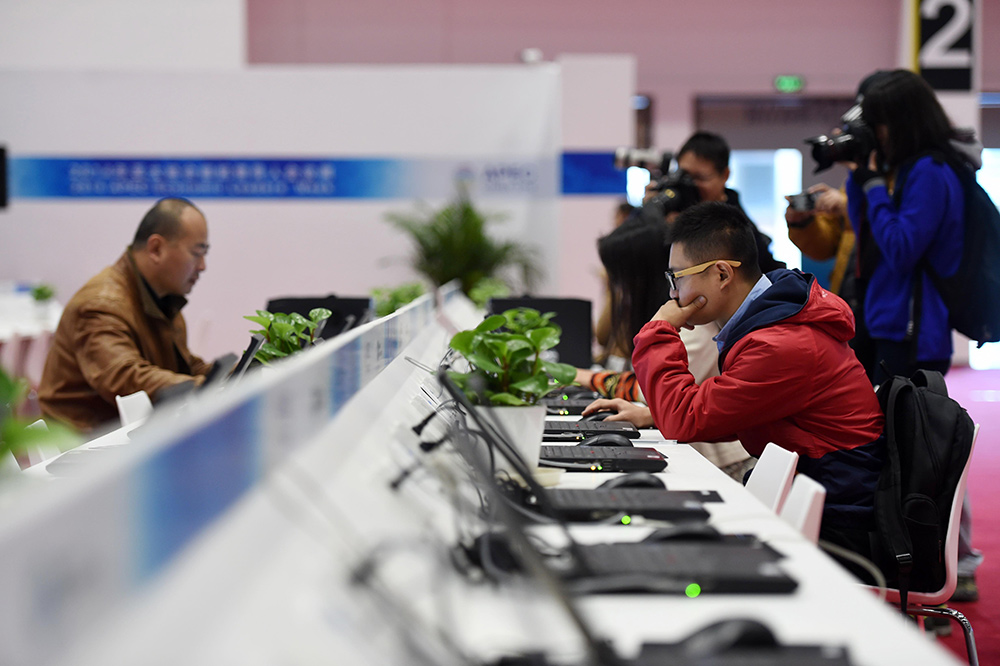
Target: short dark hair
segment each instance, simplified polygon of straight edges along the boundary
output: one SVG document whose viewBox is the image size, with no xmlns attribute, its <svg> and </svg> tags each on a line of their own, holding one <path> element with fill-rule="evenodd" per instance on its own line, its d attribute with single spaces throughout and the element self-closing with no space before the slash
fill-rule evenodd
<svg viewBox="0 0 1000 666">
<path fill-rule="evenodd" d="M 721 173 L 729 166 L 730 150 L 728 144 L 720 135 L 702 131 L 694 134 L 686 141 L 677 154 L 678 158 L 689 152 L 712 163 L 717 172 Z"/>
<path fill-rule="evenodd" d="M 740 261 L 742 266 L 734 269 L 748 281 L 755 282 L 760 278 L 761 272 L 758 261 L 758 250 L 752 222 L 739 207 L 720 202 L 702 202 L 681 212 L 672 225 L 670 239 L 673 244 L 683 244 L 685 255 L 696 264 L 720 259 Z"/>
<path fill-rule="evenodd" d="M 936 151 L 951 154 L 950 140 L 954 134 L 950 121 L 929 84 L 920 76 L 911 71 L 899 69 L 887 73 L 871 84 L 867 90 L 861 103 L 863 120 L 874 130 L 877 125 L 885 125 L 888 130 L 888 141 L 884 157 L 889 167 L 897 167 L 908 160 L 927 152 Z"/>
<path fill-rule="evenodd" d="M 187 199 L 179 198 L 165 198 L 158 201 L 145 215 L 139 225 L 131 245 L 132 249 L 143 249 L 151 235 L 158 234 L 169 240 L 174 240 L 181 235 L 180 218 L 186 208 L 199 209 Z"/>
</svg>

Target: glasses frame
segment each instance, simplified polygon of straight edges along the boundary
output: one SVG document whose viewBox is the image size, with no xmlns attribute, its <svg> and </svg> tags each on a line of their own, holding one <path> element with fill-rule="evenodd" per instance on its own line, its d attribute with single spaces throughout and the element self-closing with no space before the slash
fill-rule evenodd
<svg viewBox="0 0 1000 666">
<path fill-rule="evenodd" d="M 702 273 L 720 261 L 728 264 L 733 267 L 739 267 L 742 262 L 735 260 L 716 259 L 691 267 L 677 271 L 668 270 L 664 273 L 671 291 L 679 291 L 676 280 L 681 277 Z"/>
</svg>

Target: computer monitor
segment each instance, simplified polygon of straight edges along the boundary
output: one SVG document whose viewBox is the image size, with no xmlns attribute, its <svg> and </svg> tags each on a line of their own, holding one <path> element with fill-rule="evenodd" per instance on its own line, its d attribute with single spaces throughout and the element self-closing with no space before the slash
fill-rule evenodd
<svg viewBox="0 0 1000 666">
<path fill-rule="evenodd" d="M 250 365 L 256 354 L 264 343 L 264 338 L 259 332 L 251 335 L 250 342 L 234 368 L 227 381 L 233 383 L 239 381 L 245 373 Z"/>
<path fill-rule="evenodd" d="M 559 343 L 553 350 L 558 353 L 558 361 L 580 368 L 589 368 L 593 362 L 592 351 L 593 337 L 592 302 L 584 299 L 520 297 L 521 298 L 494 298 L 490 300 L 489 309 L 491 313 L 500 313 L 508 309 L 523 307 L 531 308 L 543 312 L 555 312 L 553 323 L 558 324 L 562 330 Z"/>
<path fill-rule="evenodd" d="M 622 662 L 605 639 L 598 636 L 580 611 L 561 580 L 546 564 L 530 540 L 518 515 L 508 507 L 495 484 L 490 466 L 472 448 L 472 439 L 461 437 L 457 430 L 453 443 L 456 450 L 472 469 L 479 488 L 490 498 L 495 517 L 504 527 L 513 547 L 528 571 L 557 602 L 577 631 L 587 653 L 587 663 L 597 666 L 615 666 Z M 531 488 L 539 494 L 540 504 L 545 502 L 543 491 L 509 441 L 500 424 L 495 428 L 470 403 L 463 392 L 448 376 L 443 368 L 437 375 L 438 382 L 476 424 L 487 441 L 501 455 L 507 457 Z M 560 523 L 572 547 L 573 539 L 564 523 Z M 554 513 L 549 506 L 547 513 Z"/>
<path fill-rule="evenodd" d="M 338 297 L 332 294 L 325 296 L 284 297 L 268 300 L 267 309 L 271 313 L 278 312 L 287 314 L 296 313 L 308 318 L 310 310 L 317 308 L 324 308 L 331 311 L 331 315 L 320 332 L 316 333 L 316 338 L 329 339 L 368 321 L 374 311 L 371 297 Z"/>
</svg>

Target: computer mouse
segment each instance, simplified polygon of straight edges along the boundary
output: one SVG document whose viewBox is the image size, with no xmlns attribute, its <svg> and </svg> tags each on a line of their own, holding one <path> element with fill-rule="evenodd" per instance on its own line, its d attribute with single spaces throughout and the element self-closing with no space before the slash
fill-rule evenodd
<svg viewBox="0 0 1000 666">
<path fill-rule="evenodd" d="M 603 421 L 610 416 L 616 413 L 612 411 L 598 411 L 600 412 L 595 412 L 588 415 L 584 416 L 580 419 L 580 422 L 598 422 Z"/>
<path fill-rule="evenodd" d="M 643 541 L 647 543 L 655 543 L 669 541 L 717 541 L 722 539 L 722 534 L 706 522 L 681 523 L 668 527 L 659 528 L 652 531 Z"/>
<path fill-rule="evenodd" d="M 581 446 L 591 446 L 632 447 L 634 443 L 627 437 L 618 433 L 600 433 L 586 438 L 578 443 Z"/>
<path fill-rule="evenodd" d="M 621 475 L 611 479 L 601 484 L 598 488 L 606 489 L 621 488 L 654 488 L 665 489 L 665 484 L 661 478 L 652 473 L 640 471 Z"/>
<path fill-rule="evenodd" d="M 696 657 L 723 654 L 730 651 L 774 647 L 778 645 L 777 639 L 769 628 L 757 620 L 746 618 L 732 618 L 713 623 L 688 636 L 678 644 L 684 655 Z"/>
</svg>

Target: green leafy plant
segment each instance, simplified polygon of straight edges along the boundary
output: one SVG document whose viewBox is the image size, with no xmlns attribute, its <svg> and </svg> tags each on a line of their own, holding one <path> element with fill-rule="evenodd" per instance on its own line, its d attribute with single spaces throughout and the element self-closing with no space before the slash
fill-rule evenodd
<svg viewBox="0 0 1000 666">
<path fill-rule="evenodd" d="M 316 330 L 320 322 L 330 317 L 332 313 L 329 309 L 317 308 L 310 311 L 308 318 L 296 313 L 289 314 L 269 312 L 265 310 L 256 310 L 256 316 L 245 316 L 244 318 L 263 327 L 259 330 L 250 330 L 252 334 L 258 333 L 264 336 L 265 341 L 254 358 L 265 365 L 276 359 L 283 358 L 295 353 L 312 344 Z"/>
<path fill-rule="evenodd" d="M 542 353 L 558 345 L 562 329 L 550 321 L 556 314 L 551 312 L 543 314 L 528 308 L 516 308 L 487 318 L 474 329 L 459 332 L 451 340 L 450 347 L 461 354 L 469 363 L 470 371 L 462 373 L 450 370 L 449 375 L 474 403 L 519 406 L 536 404 L 539 399 L 550 391 L 573 382 L 576 372 L 572 365 L 544 361 Z"/>
<path fill-rule="evenodd" d="M 10 375 L 0 368 L 0 455 L 4 455 L 8 451 L 16 455 L 22 452 L 29 447 L 43 442 L 64 450 L 74 447 L 80 443 L 80 437 L 69 428 L 55 423 L 41 429 L 29 428 L 31 421 L 17 415 L 29 388 L 27 380 Z"/>
<path fill-rule="evenodd" d="M 484 278 L 500 278 L 501 271 L 512 268 L 518 270 L 525 290 L 530 290 L 540 276 L 535 252 L 517 243 L 496 241 L 487 232 L 488 223 L 501 217 L 485 215 L 476 210 L 463 187 L 459 187 L 457 199 L 438 210 L 425 209 L 413 214 L 391 214 L 387 216 L 389 222 L 409 235 L 414 247 L 411 262 L 414 269 L 437 287 L 456 279 L 460 280 L 462 291 L 467 294 Z"/>
<path fill-rule="evenodd" d="M 401 307 L 411 302 L 426 292 L 423 284 L 416 282 L 399 285 L 394 288 L 376 288 L 372 290 L 372 295 L 375 301 L 376 316 L 383 317 L 391 314 Z"/>
<path fill-rule="evenodd" d="M 511 291 L 506 282 L 497 278 L 485 277 L 478 281 L 467 294 L 470 299 L 480 308 L 485 309 L 492 298 L 502 298 L 510 296 Z"/>
<path fill-rule="evenodd" d="M 40 302 L 45 302 L 53 298 L 55 291 L 51 284 L 44 283 L 40 283 L 31 288 L 31 294 L 35 301 Z"/>
</svg>

